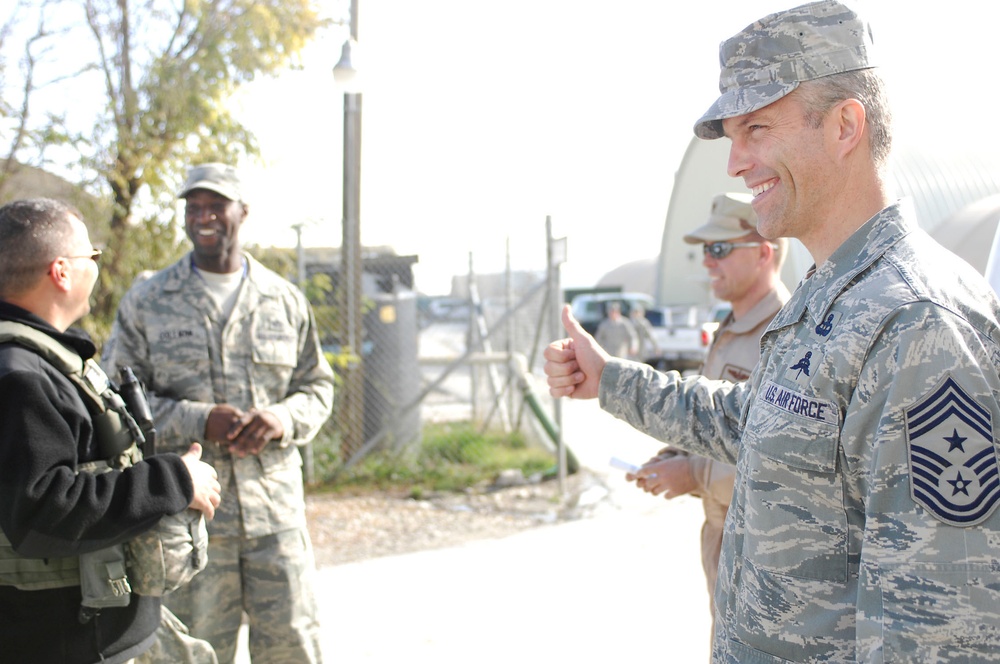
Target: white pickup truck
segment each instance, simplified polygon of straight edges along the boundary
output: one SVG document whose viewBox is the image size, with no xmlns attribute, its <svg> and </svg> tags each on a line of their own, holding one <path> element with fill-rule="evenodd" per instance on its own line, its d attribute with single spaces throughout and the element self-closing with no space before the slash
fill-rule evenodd
<svg viewBox="0 0 1000 664">
<path fill-rule="evenodd" d="M 645 316 L 651 323 L 653 336 L 658 349 L 645 348 L 642 360 L 660 370 L 692 371 L 700 368 L 719 323 L 729 314 L 730 306 L 724 303 L 713 306 L 697 306 L 691 305 L 655 307 L 651 296 L 643 293 L 619 292 L 577 294 L 571 303 L 574 316 L 589 333 L 594 334 L 599 323 L 606 314 L 608 303 L 615 302 L 620 304 L 623 314 L 628 316 L 633 307 L 640 306 L 645 310 Z"/>
<path fill-rule="evenodd" d="M 653 336 L 658 346 L 658 352 L 643 360 L 659 370 L 695 371 L 699 369 L 704 361 L 708 348 L 719 325 L 728 314 L 730 309 L 727 303 L 711 307 L 685 306 L 676 306 L 656 308 L 646 310 L 646 317 L 652 324 Z"/>
</svg>

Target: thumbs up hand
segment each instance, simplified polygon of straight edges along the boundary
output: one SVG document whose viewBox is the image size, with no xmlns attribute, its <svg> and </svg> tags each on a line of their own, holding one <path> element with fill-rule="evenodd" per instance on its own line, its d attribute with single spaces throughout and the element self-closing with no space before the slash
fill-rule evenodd
<svg viewBox="0 0 1000 664">
<path fill-rule="evenodd" d="M 570 337 L 552 342 L 542 353 L 545 360 L 544 369 L 548 382 L 550 394 L 554 397 L 568 397 L 582 399 L 596 398 L 598 390 L 601 374 L 610 357 L 572 315 L 569 305 L 565 305 L 562 312 L 562 322 Z"/>
</svg>

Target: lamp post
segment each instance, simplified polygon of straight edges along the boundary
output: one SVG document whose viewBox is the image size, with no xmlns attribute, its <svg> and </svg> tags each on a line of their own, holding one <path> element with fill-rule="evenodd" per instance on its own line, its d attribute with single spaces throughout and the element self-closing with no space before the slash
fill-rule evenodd
<svg viewBox="0 0 1000 664">
<path fill-rule="evenodd" d="M 345 370 L 341 404 L 342 456 L 346 459 L 364 443 L 364 393 L 362 345 L 363 334 L 361 304 L 362 292 L 362 262 L 360 232 L 360 166 L 362 98 L 357 89 L 357 72 L 352 57 L 358 34 L 358 15 L 357 0 L 350 0 L 350 36 L 343 46 L 341 58 L 334 68 L 334 78 L 344 89 L 343 178 L 342 197 L 343 201 L 340 298 L 341 343 L 354 357 Z"/>
</svg>

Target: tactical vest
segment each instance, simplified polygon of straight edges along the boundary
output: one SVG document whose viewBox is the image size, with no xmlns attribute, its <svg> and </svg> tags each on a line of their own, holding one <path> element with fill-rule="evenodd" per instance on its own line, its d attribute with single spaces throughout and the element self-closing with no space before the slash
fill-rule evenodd
<svg viewBox="0 0 1000 664">
<path fill-rule="evenodd" d="M 0 343 L 11 341 L 33 350 L 70 379 L 76 386 L 92 417 L 95 438 L 102 460 L 79 464 L 78 472 L 101 472 L 130 466 L 142 458 L 136 443 L 142 435 L 136 436 L 139 427 L 127 411 L 121 398 L 112 388 L 110 380 L 98 364 L 91 359 L 86 360 L 48 335 L 27 325 L 11 321 L 0 321 Z M 16 553 L 7 537 L 0 531 L 0 585 L 14 586 L 22 590 L 39 590 L 80 585 L 79 557 L 57 558 L 25 558 Z"/>
</svg>

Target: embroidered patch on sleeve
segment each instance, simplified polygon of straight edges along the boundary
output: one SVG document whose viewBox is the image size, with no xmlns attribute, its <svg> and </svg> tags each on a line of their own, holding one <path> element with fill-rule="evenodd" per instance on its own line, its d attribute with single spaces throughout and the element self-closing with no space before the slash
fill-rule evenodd
<svg viewBox="0 0 1000 664">
<path fill-rule="evenodd" d="M 1000 481 L 990 412 L 962 389 L 952 377 L 948 376 L 906 412 L 906 434 L 912 499 L 944 523 L 960 527 L 978 524 L 990 516 L 1000 501 Z"/>
</svg>

